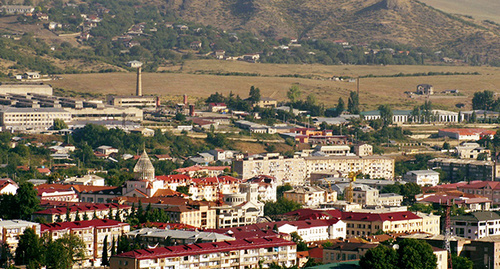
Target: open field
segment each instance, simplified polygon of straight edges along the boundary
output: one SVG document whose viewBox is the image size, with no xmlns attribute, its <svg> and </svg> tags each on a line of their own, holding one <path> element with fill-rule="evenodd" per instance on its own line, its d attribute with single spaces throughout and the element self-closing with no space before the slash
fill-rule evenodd
<svg viewBox="0 0 500 269">
<path fill-rule="evenodd" d="M 436 92 L 440 92 L 448 89 L 459 89 L 462 96 L 449 96 L 441 95 L 431 96 L 431 101 L 440 108 L 455 109 L 455 103 L 466 103 L 465 109 L 470 109 L 471 99 L 474 92 L 485 90 L 499 91 L 500 85 L 500 68 L 494 67 L 434 66 L 345 66 L 256 64 L 251 63 L 208 60 L 189 61 L 181 67 L 173 67 L 171 73 L 143 73 L 142 84 L 144 94 L 156 94 L 168 98 L 179 97 L 186 93 L 191 98 L 206 97 L 215 91 L 225 94 L 232 92 L 244 98 L 248 96 L 249 88 L 253 85 L 260 88 L 262 96 L 269 96 L 279 100 L 286 100 L 286 92 L 292 84 L 297 83 L 302 88 L 303 98 L 310 94 L 316 95 L 317 99 L 329 106 L 335 105 L 339 97 L 343 97 L 346 104 L 349 91 L 356 91 L 356 83 L 327 80 L 333 76 L 349 76 L 354 77 L 372 74 L 377 76 L 382 75 L 394 75 L 400 73 L 409 74 L 423 72 L 479 72 L 481 75 L 454 75 L 399 77 L 380 77 L 364 78 L 360 80 L 360 100 L 364 109 L 371 109 L 382 103 L 392 104 L 396 108 L 410 108 L 425 101 L 422 97 L 410 98 L 403 92 L 408 91 L 415 91 L 417 84 L 425 83 L 433 85 Z M 63 75 L 64 79 L 51 82 L 54 87 L 83 92 L 89 92 L 107 94 L 129 95 L 135 93 L 135 73 L 114 73 Z M 228 72 L 254 73 L 260 76 L 231 76 L 209 75 L 215 73 L 225 73 Z M 276 76 L 294 74 L 319 76 L 314 79 Z M 193 74 L 202 72 L 206 74 Z"/>
<path fill-rule="evenodd" d="M 466 15 L 472 16 L 476 19 L 483 20 L 491 20 L 500 23 L 500 1 L 488 0 L 420 0 L 424 3 L 441 10 L 445 12 Z"/>
</svg>

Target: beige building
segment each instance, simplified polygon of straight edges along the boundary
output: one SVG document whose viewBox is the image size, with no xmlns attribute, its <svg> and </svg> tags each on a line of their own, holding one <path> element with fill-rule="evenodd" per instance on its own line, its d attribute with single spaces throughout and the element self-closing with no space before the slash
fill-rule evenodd
<svg viewBox="0 0 500 269">
<path fill-rule="evenodd" d="M 189 268 L 193 269 L 204 268 L 257 268 L 261 265 L 264 269 L 270 266 L 270 264 L 274 263 L 288 267 L 295 265 L 297 256 L 295 243 L 284 239 L 272 237 L 266 238 L 256 238 L 222 242 L 204 243 L 200 243 L 189 245 L 181 245 L 149 249 L 143 249 L 127 252 L 111 257 L 110 262 L 110 267 L 114 269 L 138 269 L 161 268 Z"/>
<path fill-rule="evenodd" d="M 2 107 L 0 110 L 0 123 L 3 130 L 19 131 L 34 130 L 47 130 L 54 125 L 54 120 L 59 119 L 68 122 L 71 120 L 71 114 L 65 110 L 60 108 L 40 108 L 18 107 Z"/>
<path fill-rule="evenodd" d="M 33 94 L 37 94 L 51 96 L 53 95 L 53 88 L 49 85 L 44 84 L 40 83 L 3 83 L 1 84 L 0 85 L 0 94 L 7 95 L 5 94 L 27 95 L 28 93 Z"/>
<path fill-rule="evenodd" d="M 274 156 L 265 156 L 257 158 L 250 157 L 243 160 L 238 160 L 234 162 L 234 171 L 238 173 L 243 179 L 246 179 L 261 175 L 267 175 L 276 178 L 278 186 L 288 183 L 291 185 L 303 185 L 304 181 L 306 178 L 306 165 L 303 158 L 296 157 L 292 158 L 286 158 L 282 156 Z"/>
<path fill-rule="evenodd" d="M 216 229 L 216 209 L 211 208 L 207 205 L 182 205 L 165 209 L 165 211 L 169 217 L 173 222 L 178 223 L 189 225 L 200 228 L 207 229 Z"/>
<path fill-rule="evenodd" d="M 369 156 L 373 155 L 373 146 L 368 144 L 358 144 L 354 146 L 354 151 L 357 156 Z"/>
<path fill-rule="evenodd" d="M 404 197 L 402 195 L 391 193 L 383 193 L 379 195 L 377 204 L 381 206 L 397 207 L 401 206 Z"/>
<path fill-rule="evenodd" d="M 399 212 L 377 213 L 351 212 L 342 212 L 342 221 L 346 222 L 347 232 L 347 237 L 355 237 L 371 235 L 380 231 L 385 232 L 405 233 L 406 232 L 421 232 L 423 229 L 423 219 L 414 213 L 407 211 L 401 211 Z"/>
<path fill-rule="evenodd" d="M 0 241 L 6 243 L 10 249 L 11 253 L 15 253 L 15 251 L 19 243 L 19 239 L 26 229 L 30 228 L 34 230 L 35 234 L 41 236 L 40 224 L 38 223 L 21 220 L 0 220 Z"/>
<path fill-rule="evenodd" d="M 441 227 L 440 226 L 440 221 L 441 217 L 438 215 L 428 214 L 420 212 L 416 212 L 415 214 L 422 218 L 422 232 L 423 232 L 435 235 L 439 235 Z"/>
<path fill-rule="evenodd" d="M 273 108 L 277 107 L 278 102 L 277 101 L 277 100 L 272 98 L 266 97 L 262 97 L 258 102 L 254 104 L 254 107 L 267 108 Z"/>
<path fill-rule="evenodd" d="M 316 186 L 298 186 L 293 189 L 285 192 L 284 193 L 284 198 L 295 202 L 308 207 L 315 207 L 320 205 L 324 203 L 335 202 L 337 199 L 337 191 L 329 191 Z"/>
<path fill-rule="evenodd" d="M 368 206 L 379 205 L 379 191 L 376 189 L 369 187 L 365 185 L 356 185 L 353 189 L 353 202 L 364 206 L 364 205 Z"/>
<path fill-rule="evenodd" d="M 131 121 L 140 122 L 143 120 L 143 112 L 141 109 L 133 107 L 121 107 L 105 106 L 100 108 L 87 107 L 83 108 L 65 108 L 71 115 L 72 121 L 87 121 L 94 120 L 98 121 L 105 120 Z"/>
<path fill-rule="evenodd" d="M 110 95 L 108 96 L 107 97 L 107 103 L 114 106 L 121 107 L 128 107 L 153 108 L 157 106 L 157 97 L 153 96 L 116 96 Z"/>
<path fill-rule="evenodd" d="M 392 158 L 381 156 L 368 156 L 364 157 L 354 156 L 333 156 L 331 157 L 306 157 L 304 158 L 306 169 L 306 177 L 309 177 L 313 173 L 333 170 L 338 171 L 344 175 L 347 176 L 349 172 L 355 172 L 360 171 L 362 174 L 369 175 L 371 179 L 382 178 L 389 180 L 394 180 L 394 166 L 395 162 Z"/>
<path fill-rule="evenodd" d="M 350 261 L 356 261 L 361 259 L 365 255 L 367 251 L 378 246 L 378 244 L 368 243 L 362 243 L 340 242 L 336 242 L 333 246 L 324 248 L 323 251 L 323 263 L 325 264 L 332 263 L 336 263 Z"/>
</svg>

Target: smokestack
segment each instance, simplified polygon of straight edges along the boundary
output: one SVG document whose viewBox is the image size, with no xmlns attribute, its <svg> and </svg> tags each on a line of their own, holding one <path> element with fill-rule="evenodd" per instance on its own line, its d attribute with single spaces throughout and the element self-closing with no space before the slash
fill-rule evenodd
<svg viewBox="0 0 500 269">
<path fill-rule="evenodd" d="M 190 104 L 189 107 L 189 115 L 192 117 L 196 116 L 195 115 L 195 106 L 194 104 Z"/>
<path fill-rule="evenodd" d="M 141 68 L 140 65 L 137 69 L 137 79 L 136 92 L 136 96 L 142 96 L 142 89 L 141 72 Z"/>
<path fill-rule="evenodd" d="M 184 105 L 187 106 L 188 104 L 188 98 L 187 94 L 184 94 Z"/>
</svg>

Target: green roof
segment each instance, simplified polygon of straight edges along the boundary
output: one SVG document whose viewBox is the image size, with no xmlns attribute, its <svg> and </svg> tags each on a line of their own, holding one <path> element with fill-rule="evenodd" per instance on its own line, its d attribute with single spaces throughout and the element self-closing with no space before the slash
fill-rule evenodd
<svg viewBox="0 0 500 269">
<path fill-rule="evenodd" d="M 359 268 L 359 260 L 357 261 L 351 261 L 335 263 L 331 263 L 327 264 L 319 265 L 311 267 L 306 267 L 309 269 L 350 269 Z"/>
<path fill-rule="evenodd" d="M 456 220 L 473 221 L 481 221 L 496 220 L 500 219 L 500 215 L 496 212 L 490 211 L 482 211 L 480 212 L 473 212 L 466 215 L 459 216 L 455 216 L 451 217 L 452 220 Z"/>
</svg>

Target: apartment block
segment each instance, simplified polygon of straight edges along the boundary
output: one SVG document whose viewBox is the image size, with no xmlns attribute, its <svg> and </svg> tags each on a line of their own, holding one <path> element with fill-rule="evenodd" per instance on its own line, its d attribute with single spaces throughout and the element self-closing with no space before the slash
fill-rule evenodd
<svg viewBox="0 0 500 269">
<path fill-rule="evenodd" d="M 262 267 L 269 267 L 270 263 L 275 263 L 289 267 L 296 264 L 296 243 L 279 238 L 269 237 L 271 238 L 256 238 L 231 241 L 172 246 L 159 248 L 135 250 L 110 257 L 110 267 L 114 269 L 173 268 L 185 269 L 189 268 L 193 269 L 198 268 L 258 268 L 261 261 L 263 261 Z"/>
<path fill-rule="evenodd" d="M 445 172 L 447 176 L 446 180 L 449 180 L 453 182 L 460 181 L 466 179 L 471 181 L 474 180 L 481 180 L 494 181 L 495 177 L 500 176 L 500 166 L 495 166 L 494 161 L 483 161 L 467 159 L 458 159 L 440 158 L 436 158 L 428 161 L 428 166 L 431 168 L 440 168 Z"/>
<path fill-rule="evenodd" d="M 66 234 L 71 234 L 76 235 L 82 239 L 86 248 L 82 265 L 87 266 L 101 266 L 102 259 L 103 247 L 110 248 L 114 237 L 115 241 L 122 235 L 130 231 L 130 224 L 108 219 L 95 219 L 97 220 L 92 220 L 69 222 L 64 222 L 45 224 L 41 224 L 41 231 L 42 235 L 46 234 L 53 240 L 63 237 Z M 107 236 L 107 246 L 104 246 L 104 240 Z"/>
<path fill-rule="evenodd" d="M 37 235 L 40 235 L 40 224 L 38 223 L 21 220 L 0 220 L 0 241 L 6 243 L 13 254 L 18 245 L 20 236 L 23 234 L 26 229 L 31 228 L 34 230 Z"/>
<path fill-rule="evenodd" d="M 261 175 L 267 175 L 276 178 L 278 185 L 283 185 L 287 183 L 294 185 L 302 185 L 307 176 L 306 172 L 307 168 L 303 158 L 296 157 L 292 158 L 287 158 L 278 155 L 276 156 L 270 155 L 272 156 L 264 156 L 255 158 L 251 157 L 243 160 L 238 160 L 234 162 L 234 171 L 238 173 L 243 179 L 247 179 Z"/>
<path fill-rule="evenodd" d="M 342 220 L 346 223 L 347 237 L 355 237 L 371 235 L 380 231 L 401 233 L 408 232 L 421 232 L 423 228 L 422 218 L 412 212 L 406 211 L 401 212 L 379 213 L 348 212 L 342 212 Z"/>
<path fill-rule="evenodd" d="M 452 234 L 463 237 L 471 239 L 478 239 L 490 236 L 500 235 L 500 216 L 497 212 L 489 211 L 483 211 L 481 212 L 473 212 L 466 215 L 456 216 L 451 216 L 451 228 Z"/>
<path fill-rule="evenodd" d="M 282 193 L 284 198 L 298 203 L 305 206 L 310 207 L 318 206 L 323 203 L 334 202 L 337 200 L 337 191 L 331 191 L 315 186 L 298 186 L 293 189 Z"/>
<path fill-rule="evenodd" d="M 94 219 L 94 214 L 98 219 L 113 218 L 118 215 L 120 219 L 124 219 L 130 214 L 131 210 L 131 206 L 112 203 L 102 204 L 82 203 L 81 205 L 77 205 L 65 206 L 63 205 L 39 211 L 32 214 L 32 220 L 43 219 L 47 222 L 66 221 L 73 221 L 77 219 L 77 214 L 80 221 L 86 218 L 90 219 Z"/>
<path fill-rule="evenodd" d="M 48 108 L 44 107 L 40 108 L 22 107 L 13 107 L 3 106 L 0 110 L 0 124 L 3 128 L 3 130 L 17 131 L 38 130 L 46 130 L 53 126 L 55 118 L 68 122 L 71 120 L 71 114 L 67 111 L 61 108 Z"/>
<path fill-rule="evenodd" d="M 395 162 L 392 158 L 381 156 L 362 156 L 364 157 L 356 156 L 333 156 L 331 157 L 305 157 L 304 160 L 306 168 L 306 177 L 309 177 L 312 173 L 316 173 L 324 171 L 339 171 L 342 175 L 347 176 L 349 172 L 360 172 L 364 174 L 370 175 L 370 178 L 381 178 L 389 180 L 394 180 L 394 166 Z"/>
</svg>

